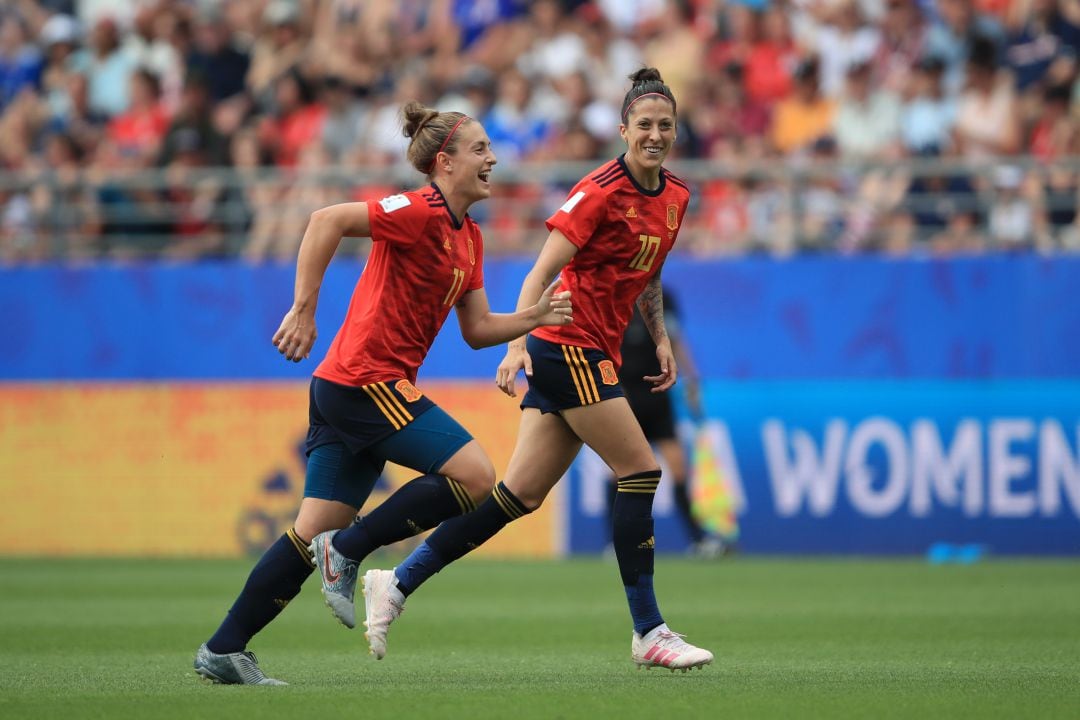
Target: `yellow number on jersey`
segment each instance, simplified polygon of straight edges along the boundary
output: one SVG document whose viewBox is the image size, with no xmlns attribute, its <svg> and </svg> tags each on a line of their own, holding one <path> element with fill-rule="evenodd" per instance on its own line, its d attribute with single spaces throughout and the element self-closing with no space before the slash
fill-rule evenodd
<svg viewBox="0 0 1080 720">
<path fill-rule="evenodd" d="M 658 254 L 661 242 L 661 238 L 657 236 L 651 236 L 642 234 L 638 236 L 641 244 L 641 248 L 631 261 L 629 267 L 633 269 L 645 272 L 650 270 Z"/>
<path fill-rule="evenodd" d="M 465 276 L 464 270 L 455 267 L 453 270 L 453 280 L 450 288 L 444 300 L 444 305 L 453 305 L 457 295 L 462 287 Z"/>
</svg>

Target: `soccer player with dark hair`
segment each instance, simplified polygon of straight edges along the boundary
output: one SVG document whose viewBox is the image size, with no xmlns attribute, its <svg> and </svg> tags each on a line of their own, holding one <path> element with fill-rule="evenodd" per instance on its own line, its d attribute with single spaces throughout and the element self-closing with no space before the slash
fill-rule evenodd
<svg viewBox="0 0 1080 720">
<path fill-rule="evenodd" d="M 478 225 L 466 214 L 471 205 L 490 196 L 489 175 L 497 160 L 482 124 L 458 112 L 441 113 L 412 101 L 403 108 L 410 163 L 431 180 L 427 187 L 375 201 L 333 205 L 313 213 L 300 246 L 293 303 L 272 340 L 285 359 L 297 362 L 308 357 L 316 339 L 315 310 L 324 273 L 343 236 L 372 238 L 372 253 L 355 289 L 343 324 L 311 381 L 309 399 L 308 463 L 303 500 L 294 526 L 265 552 L 217 632 L 198 650 L 194 664 L 197 673 L 218 683 L 279 685 L 283 682 L 265 676 L 246 644 L 294 598 L 316 565 L 311 552 L 328 553 L 329 545 L 308 547 L 320 533 L 347 526 L 356 516 L 388 460 L 424 474 L 410 481 L 360 522 L 364 541 L 375 546 L 396 542 L 474 509 L 492 490 L 496 474 L 489 457 L 465 429 L 414 386 L 418 369 L 451 309 L 456 308 L 462 336 L 474 349 L 505 342 L 541 326 L 571 323 L 569 291 L 548 287 L 534 302 L 512 314 L 492 314 L 484 289 L 482 237 Z M 348 580 L 348 569 L 323 565 L 324 579 Z"/>
<path fill-rule="evenodd" d="M 523 284 L 517 307 L 531 307 L 557 275 L 560 287 L 571 291 L 575 299 L 574 324 L 559 328 L 542 328 L 512 342 L 497 371 L 496 384 L 514 398 L 516 374 L 523 368 L 529 380 L 517 441 L 505 478 L 475 512 L 445 522 L 394 571 L 370 570 L 364 577 L 367 637 L 376 659 L 385 656 L 388 626 L 401 613 L 406 597 L 439 570 L 488 540 L 509 523 L 535 510 L 569 467 L 584 443 L 596 451 L 618 476 L 618 493 L 614 508 L 614 547 L 633 623 L 632 660 L 639 666 L 688 670 L 713 662 L 713 653 L 689 644 L 668 628 L 659 610 L 653 589 L 654 548 L 652 502 L 662 472 L 625 398 L 618 377 L 621 339 L 636 301 L 655 344 L 660 373 L 647 378 L 656 393 L 670 389 L 677 379 L 676 361 L 665 329 L 661 288 L 661 268 L 683 222 L 690 195 L 687 185 L 662 167 L 676 137 L 676 100 L 656 69 L 645 68 L 632 75 L 633 86 L 624 98 L 620 134 L 627 144 L 627 152 L 583 178 L 547 224 L 551 233 Z"/>
</svg>

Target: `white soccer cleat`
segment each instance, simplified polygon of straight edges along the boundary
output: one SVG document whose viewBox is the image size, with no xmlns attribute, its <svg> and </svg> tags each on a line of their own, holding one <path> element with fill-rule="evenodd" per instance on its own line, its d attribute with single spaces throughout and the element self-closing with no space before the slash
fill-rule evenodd
<svg viewBox="0 0 1080 720">
<path fill-rule="evenodd" d="M 367 629 L 365 636 L 369 644 L 371 654 L 380 661 L 387 653 L 387 634 L 390 624 L 403 613 L 405 598 L 398 588 L 394 571 L 373 569 L 364 574 L 362 581 L 366 612 L 365 625 Z"/>
<path fill-rule="evenodd" d="M 359 564 L 343 555 L 333 547 L 332 539 L 339 530 L 333 530 L 316 535 L 309 547 L 311 553 L 321 580 L 321 589 L 327 605 L 338 620 L 349 629 L 355 628 L 355 619 L 354 596 Z"/>
<path fill-rule="evenodd" d="M 673 671 L 680 668 L 684 672 L 690 669 L 711 664 L 714 657 L 710 651 L 692 645 L 683 640 L 683 635 L 671 631 L 665 622 L 642 637 L 634 632 L 632 643 L 632 659 L 639 667 L 648 669 L 654 666 L 667 668 Z"/>
</svg>

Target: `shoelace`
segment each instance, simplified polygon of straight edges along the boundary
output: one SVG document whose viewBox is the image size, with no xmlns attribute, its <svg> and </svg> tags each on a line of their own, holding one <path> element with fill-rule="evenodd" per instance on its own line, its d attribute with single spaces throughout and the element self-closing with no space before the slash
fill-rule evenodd
<svg viewBox="0 0 1080 720">
<path fill-rule="evenodd" d="M 259 667 L 257 658 L 253 652 L 249 651 L 244 651 L 240 654 L 250 660 L 250 664 L 246 663 L 240 663 L 244 666 L 240 670 L 241 673 L 248 682 L 257 682 L 262 680 L 266 677 Z"/>
<path fill-rule="evenodd" d="M 666 648 L 675 649 L 684 647 L 688 645 L 683 639 L 686 635 L 670 631 L 661 631 L 656 644 Z"/>
</svg>

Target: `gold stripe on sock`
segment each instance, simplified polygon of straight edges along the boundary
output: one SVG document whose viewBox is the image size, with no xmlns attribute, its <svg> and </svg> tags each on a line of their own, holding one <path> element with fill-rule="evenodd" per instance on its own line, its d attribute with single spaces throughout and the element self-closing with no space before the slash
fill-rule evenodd
<svg viewBox="0 0 1080 720">
<path fill-rule="evenodd" d="M 447 476 L 447 482 L 459 505 L 462 514 L 465 514 L 475 509 L 468 494 L 460 484 Z"/>
<path fill-rule="evenodd" d="M 291 528 L 285 533 L 294 546 L 297 551 L 303 558 L 307 564 L 311 567 L 315 566 L 312 556 L 307 544 L 302 541 L 296 533 L 294 528 Z"/>
<path fill-rule="evenodd" d="M 523 514 L 508 497 L 504 497 L 503 492 L 499 486 L 496 486 L 493 491 L 493 496 L 503 511 L 511 520 L 521 518 Z"/>
</svg>

